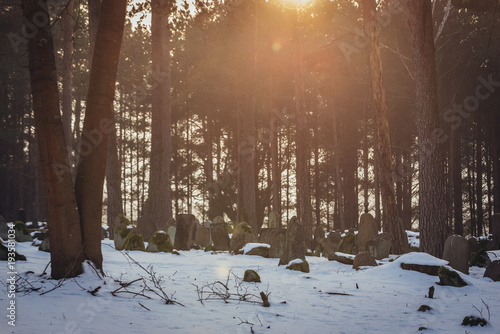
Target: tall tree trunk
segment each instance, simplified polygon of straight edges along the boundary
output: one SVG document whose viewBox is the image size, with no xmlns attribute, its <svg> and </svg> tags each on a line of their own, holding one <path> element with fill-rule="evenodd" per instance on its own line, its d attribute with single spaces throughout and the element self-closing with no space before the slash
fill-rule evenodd
<svg viewBox="0 0 500 334">
<path fill-rule="evenodd" d="M 278 138 L 280 134 L 280 130 L 278 126 L 276 129 L 271 129 L 271 157 L 272 191 L 272 208 L 276 215 L 276 226 L 281 228 L 281 170 L 279 162 L 279 151 Z"/>
<path fill-rule="evenodd" d="M 84 259 L 80 221 L 71 174 L 69 170 L 69 164 L 64 130 L 59 107 L 59 101 L 53 43 L 48 12 L 45 2 L 34 0 L 23 0 L 23 14 L 25 19 L 33 25 L 34 21 L 34 15 L 46 15 L 45 25 L 40 26 L 40 20 L 36 21 L 39 27 L 34 36 L 28 40 L 29 67 L 36 132 L 38 141 L 50 235 L 51 249 L 51 274 L 54 279 L 78 276 L 82 271 L 82 263 Z"/>
<path fill-rule="evenodd" d="M 298 222 L 304 227 L 306 245 L 309 245 L 312 238 L 312 224 L 313 226 L 310 184 L 310 172 L 308 164 L 310 157 L 310 142 L 309 125 L 307 121 L 307 116 L 304 92 L 304 78 L 302 49 L 298 31 L 298 18 L 295 16 L 293 31 L 293 61 L 295 102 L 296 112 L 296 159 L 297 201 L 297 210 Z"/>
<path fill-rule="evenodd" d="M 419 155 L 419 224 L 421 236 L 420 250 L 441 258 L 447 234 L 445 200 L 445 187 L 443 155 L 440 145 L 444 132 L 439 126 L 439 122 L 435 60 L 435 52 L 431 6 L 431 0 L 410 0 L 408 4 L 409 8 L 409 23 L 412 48 L 416 96 L 417 116 L 417 124 Z"/>
<path fill-rule="evenodd" d="M 73 79 L 72 70 L 73 42 L 74 25 L 73 22 L 73 14 L 74 0 L 70 0 L 67 4 L 65 9 L 62 14 L 63 36 L 63 67 L 62 90 L 62 113 L 64 130 L 66 142 L 68 149 L 69 158 L 70 164 L 72 161 L 72 146 L 73 142 L 72 121 L 72 83 Z"/>
<path fill-rule="evenodd" d="M 240 212 L 242 219 L 250 225 L 255 233 L 259 232 L 262 222 L 257 222 L 257 186 L 256 182 L 258 173 L 256 170 L 257 149 L 255 140 L 256 136 L 255 113 L 255 103 L 257 52 L 258 16 L 258 0 L 252 0 L 250 6 L 251 27 L 249 31 L 247 50 L 247 83 L 245 100 L 246 100 L 241 119 L 242 123 L 241 132 L 240 156 L 242 203 L 242 209 Z"/>
<path fill-rule="evenodd" d="M 374 116 L 377 132 L 379 164 L 378 162 L 384 217 L 383 227 L 385 232 L 389 234 L 391 241 L 391 246 L 393 254 L 401 254 L 409 251 L 409 247 L 406 234 L 401 220 L 398 214 L 397 205 L 395 195 L 392 161 L 391 146 L 389 135 L 389 128 L 383 81 L 382 66 L 380 55 L 380 44 L 375 28 L 376 0 L 363 0 L 363 14 L 366 27 L 369 27 L 370 35 L 370 44 L 369 55 L 372 80 L 372 86 L 373 96 L 376 106 L 374 109 Z"/>
<path fill-rule="evenodd" d="M 334 155 L 335 173 L 336 195 L 336 203 L 337 213 L 338 218 L 337 223 L 335 227 L 340 228 L 343 232 L 346 228 L 345 220 L 344 218 L 343 191 L 343 187 L 341 175 L 340 170 L 340 147 L 338 141 L 337 113 L 335 106 L 332 108 L 333 114 L 332 118 L 333 120 L 333 133 Z"/>
<path fill-rule="evenodd" d="M 115 93 L 115 87 L 118 63 L 123 33 L 127 2 L 123 0 L 110 0 L 103 2 L 92 63 L 84 123 L 83 127 L 82 146 L 76 179 L 75 190 L 81 220 L 85 257 L 93 262 L 97 268 L 102 269 L 101 235 L 103 185 L 105 176 L 109 134 L 113 131 L 114 111 L 113 105 Z M 85 143 L 86 150 L 83 149 Z"/>
<path fill-rule="evenodd" d="M 143 233 L 149 237 L 155 231 L 165 227 L 172 216 L 172 198 L 170 180 L 171 148 L 171 116 L 170 93 L 170 29 L 168 20 L 173 4 L 173 0 L 155 0 L 151 2 L 152 10 L 152 65 L 156 80 L 152 93 L 152 122 L 151 129 L 152 135 L 151 146 L 150 175 L 148 193 L 148 199 L 146 203 L 145 214 L 141 217 Z"/>
<path fill-rule="evenodd" d="M 118 157 L 118 145 L 116 131 L 116 125 L 113 121 L 112 130 L 109 138 L 108 157 L 106 171 L 107 206 L 107 224 L 110 235 L 110 239 L 114 239 L 114 223 L 119 214 L 123 214 L 123 203 L 121 187 L 121 162 Z"/>
<path fill-rule="evenodd" d="M 364 213 L 368 213 L 369 209 L 369 183 L 368 172 L 369 168 L 368 163 L 369 165 L 368 155 L 369 157 L 368 150 L 369 146 L 368 139 L 368 117 L 367 108 L 363 108 L 363 113 L 364 118 L 363 129 L 364 133 L 363 138 L 363 169 L 364 173 L 363 182 L 363 192 L 364 204 L 363 202 L 364 209 Z"/>
<path fill-rule="evenodd" d="M 477 220 L 478 236 L 483 235 L 484 215 L 483 204 L 483 191 L 482 187 L 483 171 L 482 145 L 483 139 L 482 130 L 481 113 L 478 113 L 477 117 L 476 132 L 476 196 L 477 216 Z"/>
</svg>

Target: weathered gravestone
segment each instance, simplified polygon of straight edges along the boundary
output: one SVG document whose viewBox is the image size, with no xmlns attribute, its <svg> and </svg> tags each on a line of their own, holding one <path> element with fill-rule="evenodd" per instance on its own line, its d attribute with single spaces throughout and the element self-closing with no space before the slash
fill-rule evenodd
<svg viewBox="0 0 500 334">
<path fill-rule="evenodd" d="M 141 234 L 140 230 L 136 228 L 132 228 L 131 230 L 126 237 L 124 241 L 123 249 L 126 250 L 134 250 L 145 251 L 145 247 L 142 234 Z"/>
<path fill-rule="evenodd" d="M 24 222 L 18 221 L 17 221 L 14 226 L 15 234 L 15 240 L 18 242 L 32 242 L 33 240 Z"/>
<path fill-rule="evenodd" d="M 360 267 L 367 266 L 377 266 L 377 263 L 373 257 L 369 252 L 365 251 L 360 253 L 359 253 L 355 256 L 353 264 L 353 269 L 359 269 Z"/>
<path fill-rule="evenodd" d="M 269 258 L 279 258 L 282 256 L 286 235 L 286 229 L 282 228 L 262 228 L 259 238 L 259 242 L 268 244 L 271 246 L 269 250 Z"/>
<path fill-rule="evenodd" d="M 358 253 L 358 249 L 356 243 L 356 239 L 355 235 L 353 231 L 349 231 L 342 239 L 338 247 L 338 252 L 350 254 L 356 254 Z"/>
<path fill-rule="evenodd" d="M 481 248 L 477 241 L 474 237 L 470 237 L 472 238 L 467 239 L 469 247 L 469 261 L 473 260 L 472 259 L 477 253 Z"/>
<path fill-rule="evenodd" d="M 176 234 L 176 227 L 174 226 L 169 226 L 167 230 L 167 234 L 168 234 L 171 241 L 172 245 L 174 245 Z"/>
<path fill-rule="evenodd" d="M 195 221 L 196 219 L 194 215 L 190 214 L 179 214 L 177 217 L 176 235 L 175 239 L 174 244 L 175 249 L 180 250 L 189 250 L 193 244 L 193 239 L 195 228 Z"/>
<path fill-rule="evenodd" d="M 314 232 L 314 236 L 312 248 L 313 250 L 320 249 L 321 249 L 325 239 L 325 232 L 324 228 L 320 225 L 316 225 Z"/>
<path fill-rule="evenodd" d="M 247 243 L 255 242 L 255 238 L 252 229 L 249 224 L 244 222 L 240 222 L 235 228 L 230 242 L 230 252 L 238 253 L 241 248 Z"/>
<path fill-rule="evenodd" d="M 443 259 L 449 262 L 449 265 L 453 268 L 460 271 L 465 274 L 469 274 L 469 244 L 467 240 L 461 236 L 455 235 L 448 237 L 445 243 L 443 255 Z"/>
<path fill-rule="evenodd" d="M 148 245 L 146 249 L 146 252 L 172 252 L 173 250 L 173 246 L 170 239 L 168 235 L 165 231 L 161 230 L 157 230 L 150 239 L 148 243 Z"/>
<path fill-rule="evenodd" d="M 500 260 L 496 260 L 492 262 L 491 262 L 486 269 L 486 270 L 483 277 L 487 277 L 491 279 L 496 282 L 500 281 Z"/>
<path fill-rule="evenodd" d="M 342 239 L 341 234 L 339 231 L 331 231 L 326 238 L 323 243 L 323 251 L 322 253 L 323 257 L 330 258 L 334 256 L 337 250 Z"/>
<path fill-rule="evenodd" d="M 365 246 L 368 241 L 378 235 L 378 231 L 377 224 L 373 216 L 369 213 L 364 213 L 360 218 L 359 227 L 358 225 L 357 244 L 359 252 L 367 250 Z"/>
<path fill-rule="evenodd" d="M 301 222 L 294 216 L 287 225 L 286 234 L 282 256 L 280 258 L 279 265 L 288 265 L 289 262 L 296 259 L 305 259 L 305 234 L 304 228 Z"/>
<path fill-rule="evenodd" d="M 269 214 L 269 222 L 268 224 L 269 228 L 277 228 L 278 226 L 278 215 L 275 211 L 271 211 Z"/>
<path fill-rule="evenodd" d="M 115 226 L 114 227 L 115 231 L 114 236 L 114 245 L 116 250 L 123 250 L 124 248 L 125 239 L 130 232 L 132 228 L 130 222 L 123 214 L 119 214 L 115 220 L 114 222 Z"/>
<path fill-rule="evenodd" d="M 221 217 L 215 217 L 210 227 L 211 231 L 211 237 L 213 242 L 214 250 L 217 251 L 222 251 L 229 250 L 230 246 L 230 240 L 229 236 L 227 232 L 227 225 Z"/>
<path fill-rule="evenodd" d="M 205 225 L 199 225 L 196 230 L 195 243 L 196 244 L 203 248 L 204 248 L 210 245 L 210 230 L 209 228 L 204 226 Z"/>
<path fill-rule="evenodd" d="M 388 257 L 390 252 L 391 244 L 389 236 L 386 232 L 376 236 L 368 241 L 365 246 L 366 249 L 375 259 L 380 260 Z"/>
</svg>

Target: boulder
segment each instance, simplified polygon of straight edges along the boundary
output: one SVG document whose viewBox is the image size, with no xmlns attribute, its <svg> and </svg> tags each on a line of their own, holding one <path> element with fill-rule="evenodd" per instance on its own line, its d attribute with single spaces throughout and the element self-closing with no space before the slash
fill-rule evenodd
<svg viewBox="0 0 500 334">
<path fill-rule="evenodd" d="M 467 284 L 460 276 L 457 272 L 449 269 L 444 266 L 441 266 L 438 270 L 438 276 L 440 280 L 439 284 L 442 285 L 457 287 L 462 287 L 467 285 Z"/>
<path fill-rule="evenodd" d="M 295 259 L 301 259 L 305 258 L 305 233 L 304 228 L 295 215 L 290 221 L 287 226 L 282 256 L 280 258 L 279 265 L 287 265 L 291 261 Z"/>
<path fill-rule="evenodd" d="M 286 268 L 286 269 L 290 270 L 299 271 L 307 273 L 311 272 L 310 271 L 309 265 L 305 258 L 301 258 L 299 259 L 295 259 L 289 262 Z"/>
<path fill-rule="evenodd" d="M 119 214 L 117 220 L 116 218 L 115 223 L 114 230 L 115 228 L 114 239 L 114 245 L 116 250 L 123 250 L 126 237 L 127 237 L 130 232 L 132 228 L 132 226 L 129 221 L 123 214 Z"/>
<path fill-rule="evenodd" d="M 17 242 L 32 242 L 33 240 L 24 222 L 18 221 L 17 221 L 14 226 L 15 234 L 16 234 L 15 239 Z"/>
<path fill-rule="evenodd" d="M 243 281 L 247 282 L 251 282 L 260 283 L 261 281 L 261 279 L 258 273 L 254 270 L 246 270 L 244 274 L 244 276 Z"/>
<path fill-rule="evenodd" d="M 340 252 L 350 254 L 356 254 L 357 252 L 356 237 L 353 231 L 349 231 L 342 239 L 338 247 L 337 251 Z"/>
<path fill-rule="evenodd" d="M 136 250 L 145 251 L 145 247 L 142 234 L 141 233 L 137 228 L 131 228 L 133 229 L 129 232 L 124 241 L 123 249 L 126 250 Z"/>
<path fill-rule="evenodd" d="M 327 258 L 330 259 L 330 257 L 334 255 L 337 250 L 342 239 L 341 234 L 341 233 L 337 231 L 333 231 L 328 234 L 327 238 L 323 241 L 323 250 L 322 255 Z"/>
<path fill-rule="evenodd" d="M 211 236 L 213 243 L 213 251 L 224 251 L 229 250 L 230 246 L 230 240 L 229 236 L 227 232 L 226 223 L 220 217 L 216 217 L 211 225 Z"/>
<path fill-rule="evenodd" d="M 195 221 L 196 219 L 194 215 L 190 214 L 179 214 L 177 216 L 176 237 L 175 235 L 174 245 L 175 249 L 180 250 L 189 250 L 193 244 L 193 240 L 195 229 Z"/>
<path fill-rule="evenodd" d="M 368 241 L 378 235 L 378 228 L 374 218 L 370 213 L 364 213 L 360 218 L 358 229 L 357 240 L 356 240 L 359 252 L 367 250 L 365 246 Z"/>
<path fill-rule="evenodd" d="M 469 244 L 467 240 L 463 237 L 458 235 L 448 237 L 445 243 L 443 255 L 443 259 L 449 262 L 449 265 L 453 268 L 465 274 L 469 274 Z"/>
<path fill-rule="evenodd" d="M 230 251 L 234 253 L 238 253 L 240 249 L 248 243 L 254 242 L 255 237 L 253 233 L 252 229 L 249 224 L 243 222 L 238 224 L 234 230 L 230 243 Z"/>
<path fill-rule="evenodd" d="M 0 261 L 8 261 L 9 259 L 8 242 L 5 246 L 1 241 L 0 244 Z M 14 254 L 15 261 L 26 261 L 26 257 L 24 255 L 18 254 L 16 251 Z"/>
<path fill-rule="evenodd" d="M 477 266 L 483 268 L 483 267 L 487 267 L 491 262 L 486 250 L 485 249 L 481 249 L 476 253 L 470 262 L 470 266 Z"/>
<path fill-rule="evenodd" d="M 330 256 L 328 258 L 329 261 L 336 261 L 343 264 L 349 265 L 353 265 L 355 256 L 354 255 L 337 252 L 335 253 L 334 253 Z"/>
<path fill-rule="evenodd" d="M 364 252 L 358 253 L 355 257 L 353 263 L 353 269 L 359 269 L 360 267 L 367 266 L 377 266 L 377 263 L 374 258 L 369 252 L 365 251 Z"/>
<path fill-rule="evenodd" d="M 210 245 L 210 230 L 209 228 L 204 226 L 205 225 L 201 225 L 197 227 L 196 232 L 195 240 L 195 244 L 200 246 L 200 247 L 204 248 Z"/>
<path fill-rule="evenodd" d="M 380 260 L 389 257 L 391 246 L 391 242 L 387 233 L 383 233 L 376 236 L 368 241 L 365 246 L 366 249 L 375 259 Z"/>
<path fill-rule="evenodd" d="M 150 239 L 148 243 L 148 245 L 146 249 L 146 252 L 171 252 L 173 251 L 173 247 L 169 236 L 165 231 L 159 230 L 157 230 Z"/>
<path fill-rule="evenodd" d="M 496 260 L 492 262 L 487 266 L 487 267 L 483 277 L 487 277 L 491 279 L 496 282 L 500 281 L 500 260 Z"/>
</svg>

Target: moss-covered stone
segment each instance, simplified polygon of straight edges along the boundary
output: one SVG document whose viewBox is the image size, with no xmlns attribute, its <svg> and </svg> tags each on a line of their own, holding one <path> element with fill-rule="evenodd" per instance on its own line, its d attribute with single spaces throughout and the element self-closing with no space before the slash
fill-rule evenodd
<svg viewBox="0 0 500 334">
<path fill-rule="evenodd" d="M 438 276 L 440 280 L 440 285 L 444 285 L 458 287 L 462 287 L 467 285 L 467 284 L 460 276 L 457 272 L 449 269 L 444 266 L 441 266 L 438 270 Z"/>
<path fill-rule="evenodd" d="M 308 262 L 304 259 L 300 259 L 303 261 L 299 262 L 298 261 L 288 265 L 286 268 L 286 269 L 308 273 L 310 272 L 309 266 Z"/>
<path fill-rule="evenodd" d="M 252 270 L 248 269 L 250 270 L 246 270 L 244 274 L 244 279 L 242 279 L 246 282 L 253 282 L 260 283 L 261 281 L 261 279 L 259 275 L 256 271 Z"/>
<path fill-rule="evenodd" d="M 484 318 L 473 316 L 465 316 L 462 322 L 463 327 L 464 326 L 476 326 L 481 325 L 479 326 L 484 327 L 488 323 Z"/>
<path fill-rule="evenodd" d="M 350 254 L 356 254 L 357 252 L 356 239 L 355 233 L 350 231 L 350 232 L 345 235 L 342 239 L 338 247 L 338 252 L 340 252 Z"/>
<path fill-rule="evenodd" d="M 426 312 L 431 310 L 433 309 L 429 306 L 424 304 L 420 306 L 418 310 L 420 312 Z"/>
<path fill-rule="evenodd" d="M 260 247 L 256 247 L 247 252 L 246 255 L 252 255 L 261 256 L 265 258 L 269 258 L 269 253 L 270 249 L 269 247 L 259 246 Z"/>
<path fill-rule="evenodd" d="M 126 250 L 136 250 L 145 251 L 145 247 L 142 234 L 141 233 L 138 229 L 132 229 L 125 239 L 123 249 Z"/>
<path fill-rule="evenodd" d="M 131 231 L 132 229 L 128 226 L 130 226 L 130 220 L 126 218 L 123 214 L 119 214 L 117 218 L 118 218 L 115 222 L 115 227 L 114 225 L 115 230 L 114 237 L 114 245 L 116 250 L 123 250 L 124 248 L 125 240 Z"/>
<path fill-rule="evenodd" d="M 242 222 L 237 225 L 233 233 L 230 243 L 230 251 L 236 253 L 247 244 L 255 241 L 255 237 L 253 233 L 252 229 L 249 224 Z"/>
<path fill-rule="evenodd" d="M 165 231 L 159 230 L 160 231 L 156 231 L 150 239 L 148 245 L 146 249 L 147 252 L 171 252 L 173 251 L 173 247 L 169 236 Z"/>
<path fill-rule="evenodd" d="M 491 262 L 491 261 L 486 250 L 484 248 L 482 249 L 481 249 L 475 254 L 470 262 L 470 266 L 487 267 Z"/>
<path fill-rule="evenodd" d="M 207 252 L 214 251 L 214 246 L 212 245 L 208 245 L 210 246 L 205 247 L 204 251 Z"/>
</svg>

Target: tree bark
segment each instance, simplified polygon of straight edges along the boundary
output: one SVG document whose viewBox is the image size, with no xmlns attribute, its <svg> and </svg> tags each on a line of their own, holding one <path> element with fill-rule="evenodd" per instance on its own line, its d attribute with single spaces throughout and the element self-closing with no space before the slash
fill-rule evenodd
<svg viewBox="0 0 500 334">
<path fill-rule="evenodd" d="M 63 67 L 62 90 L 62 113 L 64 130 L 66 142 L 68 149 L 69 161 L 72 162 L 72 146 L 73 142 L 72 121 L 73 108 L 72 107 L 72 83 L 73 79 L 72 70 L 73 44 L 73 32 L 74 34 L 73 14 L 74 0 L 70 0 L 62 14 L 63 36 Z"/>
<path fill-rule="evenodd" d="M 39 150 L 46 204 L 51 247 L 51 276 L 55 279 L 78 276 L 82 271 L 82 263 L 84 259 L 80 221 L 69 164 L 64 130 L 59 107 L 59 101 L 53 43 L 48 12 L 45 2 L 34 0 L 23 0 L 23 17 L 35 27 L 33 15 L 46 15 L 46 23 L 40 27 L 40 19 L 36 22 L 39 27 L 34 36 L 28 40 L 29 67 L 36 132 L 38 139 Z"/>
<path fill-rule="evenodd" d="M 375 24 L 376 4 L 375 0 L 362 0 L 364 22 L 369 28 L 370 41 L 369 57 L 372 80 L 372 90 L 375 103 L 374 116 L 377 132 L 378 148 L 380 185 L 382 198 L 382 204 L 384 212 L 384 221 L 383 223 L 384 231 L 389 234 L 391 241 L 391 246 L 393 254 L 401 254 L 409 251 L 409 247 L 406 234 L 401 220 L 398 214 L 394 185 L 393 171 L 391 149 L 385 92 L 383 81 L 382 64 L 380 56 L 380 44 L 375 28 Z"/>
<path fill-rule="evenodd" d="M 101 237 L 103 184 L 105 175 L 109 134 L 113 131 L 114 111 L 113 105 L 118 62 L 123 34 L 127 2 L 123 0 L 109 0 L 102 3 L 101 12 L 92 63 L 84 123 L 83 127 L 82 146 L 80 153 L 80 162 L 78 166 L 75 187 L 77 201 L 81 220 L 85 257 L 94 263 L 98 269 L 102 269 Z"/>
<path fill-rule="evenodd" d="M 433 38 L 433 26 L 431 0 L 410 0 L 408 4 L 409 8 L 409 18 L 410 36 L 412 47 L 416 97 L 418 145 L 419 149 L 419 224 L 421 236 L 420 250 L 441 258 L 447 234 L 445 199 L 445 187 L 443 155 L 440 145 L 444 131 L 439 128 L 439 122 L 435 60 L 435 48 Z"/>
</svg>

